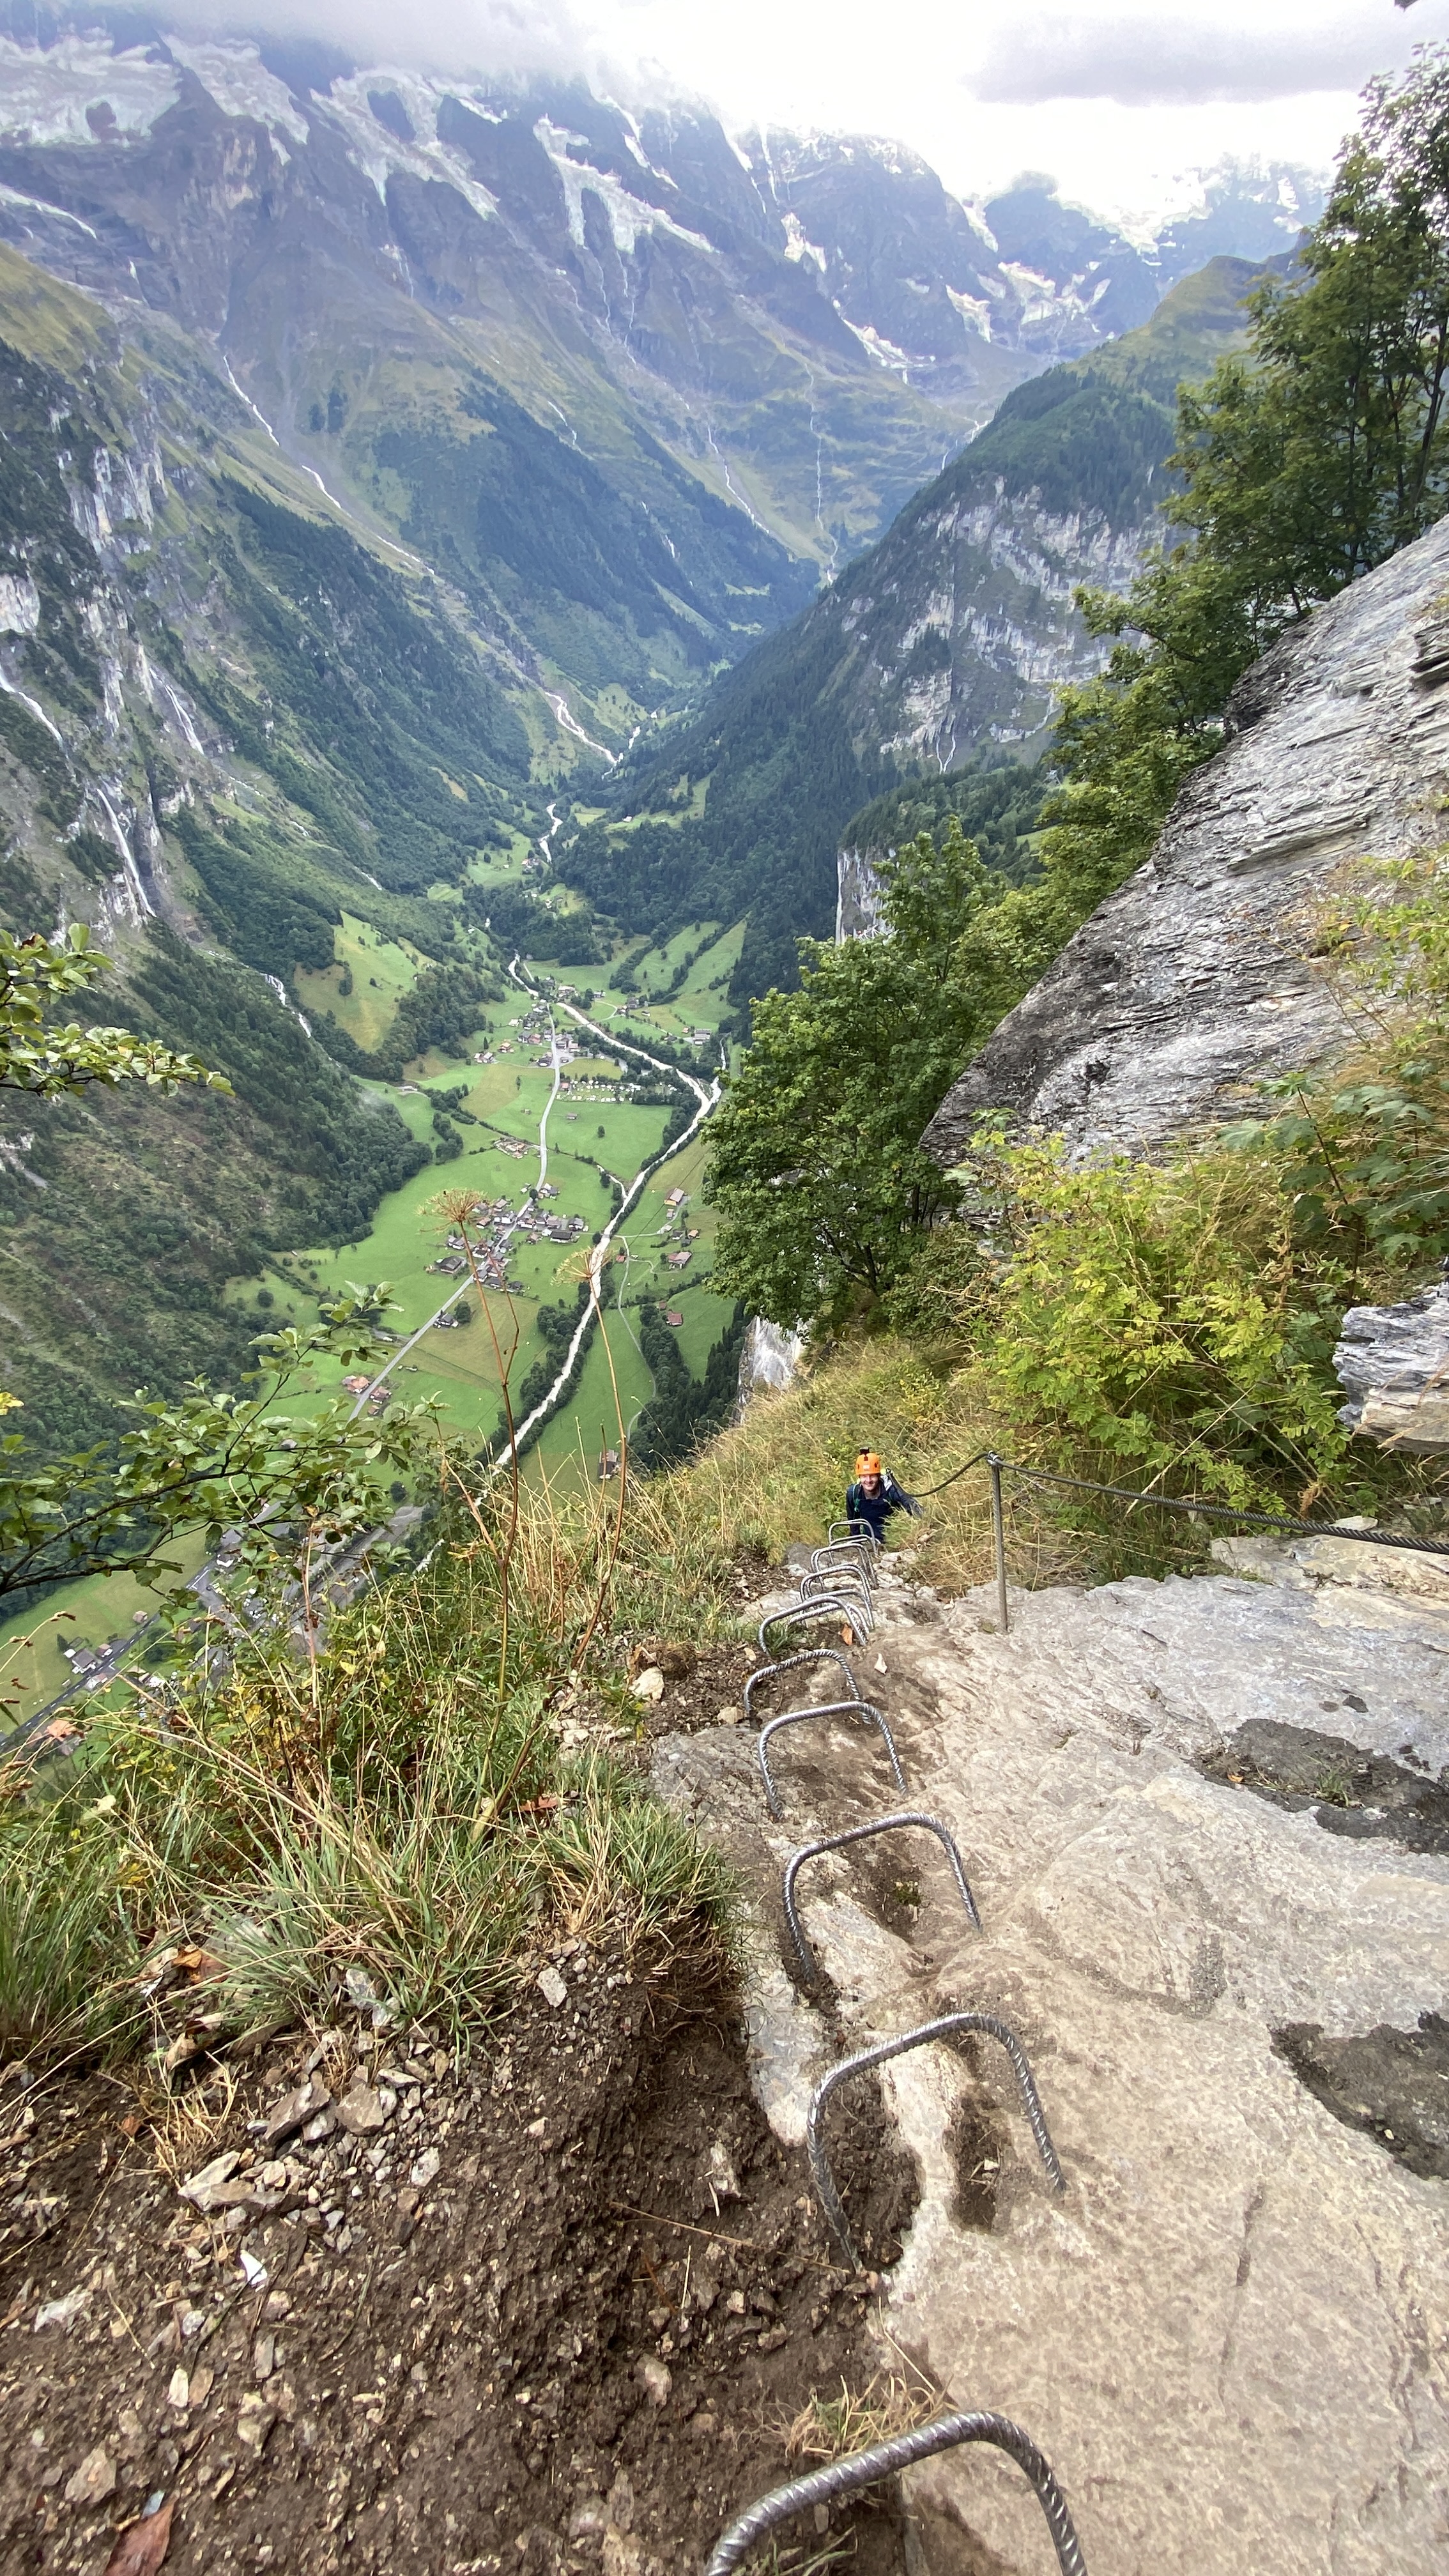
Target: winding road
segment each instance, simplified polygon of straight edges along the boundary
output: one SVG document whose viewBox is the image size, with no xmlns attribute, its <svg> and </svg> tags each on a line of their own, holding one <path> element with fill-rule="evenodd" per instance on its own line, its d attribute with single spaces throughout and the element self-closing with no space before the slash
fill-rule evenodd
<svg viewBox="0 0 1449 2576">
<path fill-rule="evenodd" d="M 707 1085 L 695 1076 L 606 1031 L 575 1005 L 560 1002 L 553 1005 L 613 1052 L 631 1056 L 683 1082 L 696 1095 L 697 1109 L 685 1131 L 641 1165 L 589 1254 L 588 1266 L 591 1294 L 550 1389 L 522 1423 L 515 1425 L 511 1444 L 494 1463 L 492 1473 L 496 1475 L 512 1460 L 521 1441 L 546 1421 L 558 1403 L 592 1321 L 599 1281 L 614 1235 L 653 1172 L 692 1140 L 721 1097 L 718 1075 Z M 515 954 L 507 970 L 512 981 L 534 1001 L 542 998 L 520 970 L 520 958 Z M 556 1033 L 552 1042 L 555 1061 L 555 1088 L 540 1124 L 541 1158 L 546 1152 L 546 1120 L 560 1084 Z"/>
<path fill-rule="evenodd" d="M 639 1168 L 589 1254 L 588 1266 L 592 1292 L 551 1388 L 522 1424 L 515 1426 L 511 1448 L 495 1461 L 490 1473 L 496 1476 L 511 1459 L 520 1441 L 545 1422 L 558 1403 L 593 1316 L 599 1280 L 615 1234 L 653 1172 L 690 1142 L 720 1099 L 718 1074 L 708 1083 L 606 1030 L 574 1005 L 556 1002 L 551 1009 L 563 1012 L 612 1052 L 635 1057 L 657 1071 L 676 1076 L 694 1093 L 698 1107 L 686 1130 Z M 116 1640 L 110 1657 L 76 1678 L 56 1697 L 0 1741 L 0 1750 L 11 1752 L 35 1737 L 78 1694 L 114 1677 L 160 1625 L 159 1614 L 127 1638 Z M 351 1408 L 349 1420 L 356 1420 L 372 1395 L 473 1284 L 467 1278 L 445 1298 L 440 1307 L 395 1350 Z M 562 1067 L 556 1025 L 551 1021 L 550 1040 L 554 1080 L 540 1120 L 538 1190 L 546 1176 L 548 1151 L 547 1124 L 561 1087 Z M 543 999 L 520 971 L 516 954 L 507 971 L 517 987 L 535 1001 Z M 212 1557 L 191 1584 L 198 1591 L 217 1563 Z"/>
<path fill-rule="evenodd" d="M 686 1130 L 639 1168 L 589 1254 L 590 1296 L 549 1390 L 522 1423 L 515 1425 L 512 1443 L 493 1464 L 496 1475 L 512 1457 L 519 1443 L 547 1420 L 559 1402 L 591 1322 L 600 1278 L 616 1231 L 655 1170 L 690 1142 L 721 1097 L 718 1075 L 709 1084 L 605 1029 L 573 1004 L 556 1003 L 551 1006 L 550 1037 L 553 1083 L 539 1121 L 539 1172 L 533 1195 L 541 1191 L 548 1169 L 548 1121 L 560 1093 L 563 1067 L 554 1012 L 562 1012 L 613 1052 L 635 1057 L 656 1071 L 676 1077 L 694 1093 L 698 1107 Z M 403 1359 L 445 1317 L 472 1282 L 465 1280 L 393 1354 L 356 1401 L 349 1418 L 354 1420 Z M 521 970 L 517 953 L 507 966 L 510 979 L 532 1002 L 543 999 Z"/>
</svg>

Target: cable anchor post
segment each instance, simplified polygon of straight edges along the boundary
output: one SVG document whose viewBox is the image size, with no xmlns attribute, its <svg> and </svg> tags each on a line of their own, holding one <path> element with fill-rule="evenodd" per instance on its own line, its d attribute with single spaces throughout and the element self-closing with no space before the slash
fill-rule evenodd
<svg viewBox="0 0 1449 2576">
<path fill-rule="evenodd" d="M 1009 1613 L 1006 1566 L 1002 1474 L 1003 1460 L 995 1453 L 988 1453 L 987 1462 L 990 1475 L 998 1628 L 999 1633 L 1006 1635 L 1009 1629 Z"/>
</svg>

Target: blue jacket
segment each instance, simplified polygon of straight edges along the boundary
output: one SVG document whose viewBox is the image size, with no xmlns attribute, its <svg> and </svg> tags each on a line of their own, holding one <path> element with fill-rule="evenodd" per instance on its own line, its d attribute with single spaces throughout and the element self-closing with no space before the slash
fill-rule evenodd
<svg viewBox="0 0 1449 2576">
<path fill-rule="evenodd" d="M 867 1494 L 860 1482 L 853 1482 L 846 1491 L 846 1517 L 852 1521 L 865 1523 L 871 1530 L 878 1544 L 884 1545 L 886 1520 L 895 1512 L 903 1510 L 912 1516 L 919 1516 L 919 1507 L 914 1499 L 901 1488 L 888 1472 L 880 1479 L 880 1490 L 872 1495 Z"/>
</svg>

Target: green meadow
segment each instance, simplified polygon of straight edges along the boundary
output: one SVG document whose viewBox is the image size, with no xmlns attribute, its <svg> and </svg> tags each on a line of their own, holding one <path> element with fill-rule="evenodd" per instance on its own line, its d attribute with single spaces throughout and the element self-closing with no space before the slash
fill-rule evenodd
<svg viewBox="0 0 1449 2576">
<path fill-rule="evenodd" d="M 254 1314 L 258 1333 L 315 1320 L 321 1301 L 357 1284 L 388 1280 L 396 1306 L 390 1324 L 404 1338 L 425 1327 L 459 1281 L 430 1267 L 446 1249 L 447 1224 L 438 1200 L 461 1189 L 517 1205 L 538 1173 L 539 1123 L 553 1086 L 544 1043 L 526 1044 L 521 1034 L 531 997 L 514 990 L 484 1009 L 463 1062 L 430 1051 L 399 1085 L 363 1087 L 391 1103 L 417 1137 L 434 1145 L 438 1095 L 464 1093 L 446 1112 L 464 1141 L 460 1155 L 429 1164 L 382 1201 L 367 1236 L 343 1247 L 306 1245 L 275 1255 L 263 1277 L 234 1281 L 226 1297 Z M 596 1335 L 573 1399 L 548 1423 L 525 1464 L 530 1479 L 595 1477 L 600 1444 L 618 1447 L 618 1413 L 608 1365 L 611 1354 L 626 1427 L 654 1392 L 636 1340 L 638 1300 L 649 1295 L 680 1316 L 679 1347 L 697 1376 L 733 1309 L 707 1286 L 715 1225 L 698 1192 L 707 1152 L 702 1136 L 669 1158 L 628 1213 L 610 1276 L 623 1305 L 607 1315 L 608 1353 Z M 598 1168 L 628 1184 L 661 1145 L 668 1113 L 661 1107 L 561 1094 L 548 1117 L 550 1211 L 584 1219 L 573 1244 L 515 1244 L 506 1268 L 521 1294 L 489 1300 L 515 1394 L 543 1349 L 535 1320 L 542 1302 L 573 1304 L 590 1240 L 608 1223 L 612 1195 Z M 610 968 L 530 969 L 596 993 L 591 1017 L 646 1050 L 654 1033 L 678 1043 L 724 1018 L 726 988 L 742 932 L 703 925 L 654 950 L 631 945 Z M 0 1627 L 0 1698 L 15 1720 L 56 1696 L 71 1678 L 62 1643 L 102 1644 L 128 1628 L 155 1599 L 136 1578 L 121 1574 L 70 1585 Z M 470 1449 L 497 1427 L 503 1411 L 493 1335 L 470 1281 L 464 1285 L 465 1324 L 425 1330 L 388 1378 L 400 1402 L 436 1397 L 443 1436 Z M 423 960 L 351 915 L 343 917 L 333 969 L 294 978 L 301 1009 L 331 1012 L 361 1047 L 376 1047 Z M 614 977 L 631 962 L 642 998 L 670 981 L 682 955 L 699 951 L 677 998 L 623 1017 Z M 699 1229 L 687 1270 L 666 1267 L 667 1193 L 686 1191 L 688 1227 Z M 612 1083 L 631 1060 L 600 1049 L 566 1068 L 570 1084 Z M 337 1396 L 340 1372 L 329 1367 L 295 1390 L 295 1409 L 308 1411 Z M 514 851 L 490 863 L 497 881 L 518 875 L 527 846 L 519 834 Z M 582 1047 L 591 1042 L 559 1009 L 555 1022 Z M 504 1138 L 524 1146 L 519 1156 L 503 1150 Z"/>
</svg>

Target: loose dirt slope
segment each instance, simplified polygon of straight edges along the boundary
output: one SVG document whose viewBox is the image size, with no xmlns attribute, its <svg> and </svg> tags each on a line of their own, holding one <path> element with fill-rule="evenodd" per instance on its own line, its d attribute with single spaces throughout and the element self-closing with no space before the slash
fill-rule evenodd
<svg viewBox="0 0 1449 2576">
<path fill-rule="evenodd" d="M 7 2570 L 101 2571 L 150 2498 L 173 2514 L 166 2574 L 380 2565 L 467 2576 L 514 2568 L 649 2576 L 699 2564 L 726 2519 L 785 2473 L 782 2431 L 811 2394 L 858 2378 L 864 2286 L 830 2268 L 802 2157 L 774 2140 L 748 2088 L 742 2039 L 727 1997 L 693 1992 L 681 1962 L 648 1973 L 573 1947 L 535 1966 L 558 2003 L 533 1986 L 484 2051 L 460 2067 L 422 2030 L 276 2041 L 210 2131 L 172 2127 L 180 2180 L 215 2165 L 203 2212 L 161 2170 L 130 2093 L 106 2077 L 31 2083 L 12 2066 L 1 2088 L 6 2329 L 0 2408 L 0 2561 Z M 888 2512 L 856 2521 L 855 2559 L 867 2576 L 898 2576 L 899 2539 Z M 865 2121 L 858 2160 L 895 2191 L 889 2150 Z M 896 2250 L 885 2200 L 876 2215 L 884 2250 Z"/>
</svg>

